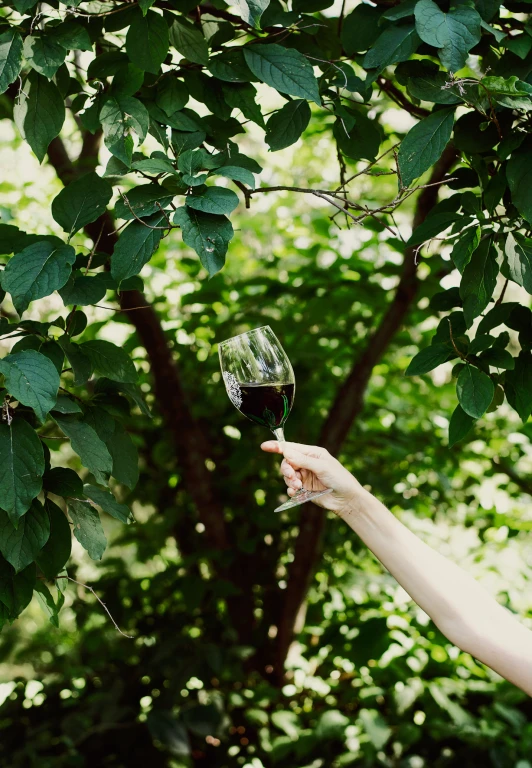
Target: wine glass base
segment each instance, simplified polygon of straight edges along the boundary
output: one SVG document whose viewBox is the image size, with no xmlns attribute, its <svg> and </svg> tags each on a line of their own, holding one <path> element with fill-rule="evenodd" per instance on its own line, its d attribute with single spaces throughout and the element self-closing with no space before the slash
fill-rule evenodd
<svg viewBox="0 0 532 768">
<path fill-rule="evenodd" d="M 286 502 L 275 509 L 274 512 L 277 513 L 313 500 L 328 493 L 332 492 L 332 489 L 326 489 L 319 491 L 309 491 L 305 490 L 300 492 Z"/>
</svg>

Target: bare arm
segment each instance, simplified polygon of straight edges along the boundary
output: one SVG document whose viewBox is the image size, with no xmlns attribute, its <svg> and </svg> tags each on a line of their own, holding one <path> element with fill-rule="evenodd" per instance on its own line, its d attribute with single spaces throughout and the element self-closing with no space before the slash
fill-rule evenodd
<svg viewBox="0 0 532 768">
<path fill-rule="evenodd" d="M 303 484 L 307 488 L 331 487 L 334 492 L 319 499 L 321 506 L 332 510 L 349 525 L 413 599 L 430 617 L 448 639 L 463 650 L 468 652 L 532 696 L 532 632 L 526 628 L 491 596 L 464 570 L 431 548 L 410 531 L 381 503 L 360 485 L 352 475 L 324 449 L 285 442 L 282 447 L 286 459 L 281 464 L 290 496 Z M 271 441 L 262 445 L 264 450 L 281 453 L 281 444 Z"/>
</svg>

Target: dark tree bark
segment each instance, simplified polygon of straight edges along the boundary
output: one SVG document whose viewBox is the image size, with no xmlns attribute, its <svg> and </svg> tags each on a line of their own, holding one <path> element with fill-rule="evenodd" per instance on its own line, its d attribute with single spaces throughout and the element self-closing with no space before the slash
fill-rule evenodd
<svg viewBox="0 0 532 768">
<path fill-rule="evenodd" d="M 366 390 L 374 367 L 379 362 L 402 325 L 416 295 L 418 283 L 415 248 L 406 248 L 401 276 L 393 299 L 376 329 L 369 337 L 365 346 L 338 392 L 320 432 L 319 443 L 335 455 L 340 450 L 349 432 L 363 409 Z M 294 624 L 307 592 L 321 553 L 326 514 L 322 508 L 310 503 L 301 508 L 299 532 L 294 547 L 294 559 L 290 568 L 287 586 L 282 603 L 279 608 L 277 624 L 278 630 L 274 653 L 274 674 L 277 680 L 282 679 L 284 663 L 294 634 Z M 427 186 L 419 193 L 412 225 L 414 229 L 422 223 L 437 201 L 439 186 Z M 443 180 L 456 160 L 457 154 L 453 146 L 448 146 L 434 167 L 429 183 L 434 184 Z"/>
</svg>

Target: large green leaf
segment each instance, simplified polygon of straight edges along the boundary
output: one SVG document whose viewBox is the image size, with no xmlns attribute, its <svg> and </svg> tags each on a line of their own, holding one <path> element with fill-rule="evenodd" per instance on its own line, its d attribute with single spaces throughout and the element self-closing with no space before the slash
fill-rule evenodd
<svg viewBox="0 0 532 768">
<path fill-rule="evenodd" d="M 72 182 L 55 197 L 52 203 L 52 215 L 56 222 L 71 236 L 88 224 L 96 220 L 105 211 L 113 193 L 111 184 L 93 171 Z"/>
<path fill-rule="evenodd" d="M 159 80 L 157 85 L 156 104 L 168 117 L 176 112 L 184 108 L 189 99 L 189 94 L 186 86 L 183 81 L 178 79 L 173 73 L 166 74 Z"/>
<path fill-rule="evenodd" d="M 273 114 L 269 119 L 267 123 L 266 136 L 266 140 L 271 151 L 278 151 L 294 144 L 299 138 L 310 122 L 311 114 L 310 108 L 306 100 L 293 100 L 288 102 L 278 111 Z"/>
<path fill-rule="evenodd" d="M 464 438 L 471 430 L 475 423 L 475 419 L 464 411 L 461 405 L 458 403 L 451 417 L 449 425 L 449 447 L 451 447 Z"/>
<path fill-rule="evenodd" d="M 260 106 L 256 103 L 257 89 L 250 83 L 232 83 L 223 85 L 222 89 L 223 95 L 226 102 L 231 108 L 240 110 L 245 117 L 263 128 L 265 127 L 264 118 Z"/>
<path fill-rule="evenodd" d="M 84 306 L 98 303 L 106 294 L 109 284 L 113 285 L 113 282 L 108 273 L 99 273 L 93 276 L 86 276 L 81 272 L 77 272 L 72 274 L 64 287 L 58 291 L 65 305 L 73 305 Z"/>
<path fill-rule="evenodd" d="M 167 224 L 166 216 L 162 213 L 158 213 L 144 219 L 144 223 L 134 221 L 125 228 L 115 246 L 111 259 L 111 275 L 119 284 L 124 280 L 139 273 L 157 249 Z"/>
<path fill-rule="evenodd" d="M 194 249 L 199 256 L 203 265 L 211 277 L 223 267 L 229 243 L 233 236 L 234 232 L 230 221 L 225 217 L 193 210 L 186 207 L 181 207 L 174 213 L 174 222 L 181 227 L 183 240 L 188 245 Z"/>
<path fill-rule="evenodd" d="M 398 155 L 398 165 L 400 176 L 399 183 L 404 187 L 408 186 L 432 166 L 440 157 L 450 139 L 453 127 L 454 114 L 452 109 L 442 109 L 430 114 L 411 129 L 401 143 Z"/>
<path fill-rule="evenodd" d="M 82 350 L 79 345 L 71 341 L 66 334 L 58 339 L 58 342 L 65 354 L 72 369 L 74 376 L 74 382 L 75 386 L 81 386 L 91 377 L 93 369 L 91 360 Z"/>
<path fill-rule="evenodd" d="M 130 509 L 124 504 L 119 503 L 110 492 L 90 484 L 86 484 L 83 491 L 86 497 L 102 508 L 102 510 L 121 522 L 128 524 L 132 521 L 132 515 Z"/>
<path fill-rule="evenodd" d="M 136 133 L 140 143 L 145 140 L 149 127 L 149 114 L 145 106 L 137 99 L 130 96 L 117 95 L 107 97 L 100 111 L 99 115 L 104 134 L 104 140 L 107 147 L 112 154 L 128 166 L 131 161 L 133 149 L 133 140 L 130 132 Z"/>
<path fill-rule="evenodd" d="M 420 43 L 420 39 L 413 24 L 407 24 L 403 25 L 392 25 L 386 28 L 366 54 L 363 60 L 363 66 L 367 69 L 376 69 L 381 70 L 391 64 L 401 62 L 407 60 L 416 50 Z"/>
<path fill-rule="evenodd" d="M 65 117 L 65 111 L 64 100 L 56 85 L 35 71 L 32 71 L 24 83 L 19 96 L 15 103 L 13 111 L 15 122 L 19 130 L 41 163 L 50 143 L 59 133 L 63 125 Z"/>
<path fill-rule="evenodd" d="M 499 267 L 496 258 L 495 247 L 490 239 L 485 239 L 474 252 L 469 262 L 464 270 L 460 287 L 460 295 L 464 303 L 464 314 L 466 319 L 467 327 L 471 327 L 474 319 L 480 315 L 488 305 L 493 296 L 499 271 Z"/>
<path fill-rule="evenodd" d="M 31 601 L 33 590 L 36 580 L 36 568 L 33 562 L 17 574 L 13 567 L 0 555 L 0 601 L 8 610 L 11 618 L 17 617 Z"/>
<path fill-rule="evenodd" d="M 21 403 L 30 407 L 34 410 L 40 421 L 44 422 L 48 413 L 52 409 L 56 402 L 60 380 L 59 373 L 51 360 L 42 353 L 30 349 L 12 353 L 0 360 L 0 371 L 5 377 L 5 386 L 8 392 Z"/>
<path fill-rule="evenodd" d="M 63 569 L 69 558 L 71 553 L 71 530 L 67 519 L 63 511 L 55 504 L 48 499 L 45 504 L 45 508 L 50 520 L 50 537 L 37 557 L 37 564 L 47 578 L 52 579 L 58 575 Z"/>
<path fill-rule="evenodd" d="M 474 252 L 477 248 L 480 242 L 481 230 L 479 226 L 474 226 L 468 228 L 462 232 L 455 242 L 451 253 L 451 257 L 458 270 L 462 273 L 469 263 Z"/>
<path fill-rule="evenodd" d="M 48 540 L 50 533 L 50 521 L 47 513 L 39 501 L 34 500 L 28 512 L 20 519 L 16 529 L 6 513 L 0 511 L 0 551 L 5 559 L 13 566 L 16 572 L 20 572 L 33 562 Z"/>
<path fill-rule="evenodd" d="M 208 65 L 209 57 L 208 45 L 200 29 L 187 20 L 182 18 L 175 19 L 170 29 L 170 41 L 177 51 L 190 61 L 204 66 Z"/>
<path fill-rule="evenodd" d="M 505 247 L 505 253 L 506 259 L 502 269 L 503 274 L 524 288 L 528 293 L 532 294 L 532 241 L 524 238 L 521 236 L 509 233 L 506 240 Z"/>
<path fill-rule="evenodd" d="M 22 314 L 32 301 L 49 295 L 66 284 L 71 272 L 71 267 L 75 260 L 75 249 L 59 241 L 41 240 L 28 246 L 9 261 L 0 280 L 2 288 L 12 296 L 13 303 L 18 313 Z"/>
<path fill-rule="evenodd" d="M 70 440 L 72 449 L 77 453 L 83 464 L 92 472 L 99 483 L 106 485 L 112 470 L 112 458 L 105 444 L 90 425 L 72 415 L 60 415 L 54 412 L 54 418 L 61 430 Z"/>
<path fill-rule="evenodd" d="M 513 153 L 507 165 L 506 174 L 513 202 L 519 212 L 528 222 L 532 222 L 532 188 L 530 182 L 532 171 L 532 150 L 528 149 L 521 149 Z"/>
<path fill-rule="evenodd" d="M 451 349 L 447 345 L 437 343 L 423 349 L 413 358 L 405 372 L 407 376 L 424 374 L 434 369 L 454 356 Z"/>
<path fill-rule="evenodd" d="M 348 56 L 360 52 L 368 50 L 375 42 L 382 30 L 379 24 L 381 13 L 379 9 L 364 3 L 360 3 L 343 21 L 341 32 L 341 38 L 344 50 Z"/>
<path fill-rule="evenodd" d="M 40 493 L 42 486 L 42 478 L 45 468 L 44 454 L 42 444 L 35 431 L 22 417 L 15 417 L 10 425 L 0 422 L 0 508 L 5 510 L 15 525 L 18 519 L 26 513 L 30 506 L 33 499 Z"/>
<path fill-rule="evenodd" d="M 221 187 L 212 186 L 206 188 L 203 193 L 196 195 L 192 194 L 186 195 L 185 202 L 188 207 L 196 210 L 220 215 L 229 214 L 238 206 L 239 202 L 238 196 L 231 190 Z"/>
<path fill-rule="evenodd" d="M 382 137 L 381 129 L 377 122 L 368 118 L 366 112 L 360 111 L 353 112 L 354 124 L 348 129 L 343 119 L 338 119 L 333 126 L 333 134 L 341 151 L 348 157 L 354 160 L 364 159 L 373 160 L 378 153 Z"/>
<path fill-rule="evenodd" d="M 448 70 L 454 73 L 464 67 L 469 50 L 480 41 L 481 34 L 481 17 L 475 9 L 462 4 L 459 8 L 453 8 L 445 14 L 433 0 L 419 0 L 415 7 L 416 30 L 420 38 L 426 43 L 439 49 L 439 56 L 442 63 Z"/>
<path fill-rule="evenodd" d="M 25 37 L 23 50 L 24 56 L 32 68 L 48 79 L 52 78 L 63 63 L 66 56 L 66 50 L 52 35 L 46 34 L 36 34 Z"/>
<path fill-rule="evenodd" d="M 51 31 L 54 39 L 68 51 L 72 50 L 91 51 L 93 47 L 89 34 L 88 29 L 81 24 L 71 20 L 67 20 L 54 27 Z"/>
<path fill-rule="evenodd" d="M 318 84 L 311 65 L 305 56 L 295 49 L 288 49 L 274 43 L 272 44 L 257 44 L 249 45 L 244 48 L 244 55 L 247 63 L 252 72 L 263 82 L 281 92 L 297 97 L 313 101 L 317 104 L 321 104 L 318 88 Z"/>
<path fill-rule="evenodd" d="M 468 364 L 461 371 L 457 380 L 457 393 L 459 402 L 465 413 L 475 419 L 480 418 L 486 411 L 490 405 L 494 396 L 495 388 L 492 380 L 487 374 L 474 366 Z"/>
<path fill-rule="evenodd" d="M 132 220 L 136 216 L 140 218 L 151 215 L 160 211 L 159 204 L 162 208 L 166 208 L 174 196 L 158 184 L 146 184 L 133 188 L 127 192 L 127 197 L 128 205 L 121 197 L 117 202 L 114 209 L 116 217 L 126 220 Z M 172 172 L 176 171 L 172 165 Z"/>
<path fill-rule="evenodd" d="M 0 35 L 0 93 L 4 93 L 12 82 L 14 82 L 19 75 L 22 64 L 22 52 L 23 48 L 22 39 L 17 29 L 10 28 Z"/>
<path fill-rule="evenodd" d="M 108 341 L 98 339 L 85 342 L 79 346 L 81 351 L 88 356 L 92 363 L 93 369 L 101 375 L 106 377 L 111 380 L 127 383 L 135 383 L 137 379 L 137 372 L 133 363 L 127 352 L 120 347 Z"/>
<path fill-rule="evenodd" d="M 83 484 L 80 478 L 74 470 L 63 467 L 57 467 L 47 470 L 43 477 L 43 487 L 45 491 L 64 497 L 70 497 L 81 496 L 83 492 Z"/>
<path fill-rule="evenodd" d="M 169 38 L 168 27 L 163 16 L 149 9 L 145 15 L 139 12 L 135 16 L 129 28 L 126 38 L 126 51 L 132 63 L 140 69 L 157 75 L 168 52 L 169 44 Z"/>
<path fill-rule="evenodd" d="M 117 424 L 114 431 L 107 441 L 107 446 L 112 456 L 113 462 L 112 475 L 120 482 L 132 489 L 136 486 L 139 477 L 138 454 L 137 450 L 129 434 Z"/>
<path fill-rule="evenodd" d="M 519 415 L 523 422 L 526 422 L 532 412 L 532 352 L 523 350 L 515 361 L 515 369 L 507 371 L 505 378 L 504 388 L 507 399 L 509 403 Z"/>
<path fill-rule="evenodd" d="M 458 220 L 463 219 L 463 215 L 452 211 L 442 211 L 429 216 L 415 229 L 406 244 L 408 247 L 424 243 L 442 232 Z"/>
<path fill-rule="evenodd" d="M 244 184 L 248 185 L 251 189 L 255 189 L 255 179 L 253 173 L 247 169 L 236 166 L 226 166 L 213 170 L 211 175 L 220 175 L 233 180 L 239 181 Z"/>
<path fill-rule="evenodd" d="M 257 26 L 259 23 L 262 15 L 268 7 L 270 3 L 270 0 L 237 0 L 241 15 L 245 21 L 253 26 Z"/>
<path fill-rule="evenodd" d="M 70 517 L 73 523 L 73 531 L 76 538 L 88 553 L 91 558 L 95 560 L 100 560 L 107 546 L 107 540 L 105 536 L 98 512 L 90 502 L 86 502 L 70 499 L 68 502 L 68 509 Z"/>
</svg>

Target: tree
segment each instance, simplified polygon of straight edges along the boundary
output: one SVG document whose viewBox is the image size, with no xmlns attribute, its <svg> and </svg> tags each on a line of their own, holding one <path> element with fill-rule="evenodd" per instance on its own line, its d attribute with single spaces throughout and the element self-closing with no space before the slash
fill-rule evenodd
<svg viewBox="0 0 532 768">
<path fill-rule="evenodd" d="M 7 224 L 0 225 L 2 252 L 9 257 L 0 281 L 17 314 L 4 313 L 0 330 L 5 339 L 20 338 L 0 364 L 5 390 L 0 450 L 4 504 L 1 533 L 3 622 L 17 617 L 35 590 L 55 620 L 63 599 L 63 570 L 70 553 L 68 518 L 49 496 L 64 499 L 76 538 L 98 560 L 106 547 L 98 509 L 127 523 L 130 514 L 106 488 L 110 477 L 131 489 L 137 480 L 137 453 L 124 425 L 146 408 L 136 384 L 136 370 L 126 351 L 94 336 L 81 307 L 115 299 L 133 325 L 150 361 L 157 407 L 173 440 L 186 485 L 213 551 L 212 568 L 233 587 L 224 598 L 241 644 L 249 643 L 255 622 L 250 576 L 257 562 L 230 555 L 237 534 L 224 515 L 223 504 L 205 463 L 211 452 L 182 384 L 182 377 L 157 313 L 142 293 L 141 270 L 175 228 L 212 278 L 222 267 L 234 232 L 229 218 L 241 197 L 253 216 L 255 197 L 278 189 L 257 184 L 262 167 L 241 148 L 249 122 L 263 129 L 271 152 L 292 146 L 303 133 L 326 132 L 337 144 L 339 184 L 286 189 L 318 199 L 331 208 L 335 223 L 371 225 L 404 256 L 395 291 L 333 396 L 318 439 L 338 453 L 362 410 L 369 379 L 413 306 L 422 282 L 417 265 L 423 257 L 433 280 L 457 268 L 461 283 L 432 297 L 433 312 L 444 313 L 430 344 L 414 357 L 406 372 L 416 376 L 454 359 L 458 402 L 450 422 L 450 444 L 460 441 L 487 410 L 507 400 L 525 423 L 532 408 L 531 315 L 527 300 L 503 302 L 509 281 L 532 293 L 529 230 L 531 207 L 526 175 L 531 157 L 528 136 L 532 60 L 523 3 L 462 5 L 449 9 L 430 0 L 359 6 L 332 19 L 327 1 L 285 8 L 280 2 L 240 4 L 241 15 L 231 14 L 223 4 L 168 2 L 116 4 L 39 5 L 21 1 L 3 5 L 0 36 L 0 80 L 4 117 L 11 117 L 41 163 L 46 156 L 65 187 L 51 203 L 56 233 L 27 234 Z M 302 512 L 286 590 L 276 592 L 272 617 L 278 636 L 255 666 L 280 681 L 294 626 L 322 547 L 325 517 L 310 504 Z M 357 183 L 387 174 L 395 178 L 398 190 L 376 207 L 358 201 Z M 86 485 L 68 467 L 50 466 L 49 448 L 58 437 L 67 438 L 85 470 Z M 58 290 L 67 311 L 45 322 L 22 319 L 29 306 Z M 394 216 L 416 199 L 411 237 L 403 243 Z M 388 127 L 384 110 L 394 102 L 414 125 L 406 132 Z M 268 87 L 276 106 L 266 121 L 256 94 Z M 428 243 L 452 244 L 452 261 L 428 254 Z M 101 141 L 111 156 L 103 173 L 97 173 Z M 37 572 L 60 587 L 53 594 Z M 72 120 L 78 135 L 66 144 Z M 440 187 L 454 192 L 438 202 Z M 149 158 L 141 149 L 156 142 Z M 178 537 L 185 551 L 188 531 Z M 502 324 L 509 330 L 492 334 Z"/>
</svg>

